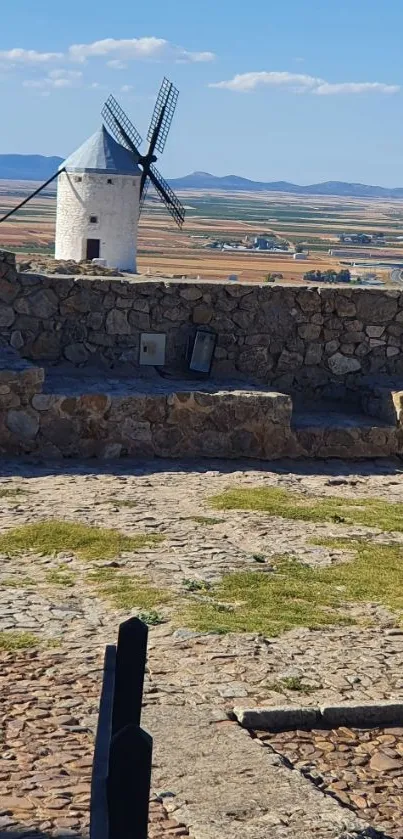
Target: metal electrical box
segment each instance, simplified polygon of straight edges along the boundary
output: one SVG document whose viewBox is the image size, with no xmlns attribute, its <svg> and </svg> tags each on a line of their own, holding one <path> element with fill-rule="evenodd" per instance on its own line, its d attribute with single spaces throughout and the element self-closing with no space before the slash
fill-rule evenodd
<svg viewBox="0 0 403 839">
<path fill-rule="evenodd" d="M 212 366 L 215 348 L 217 341 L 217 334 L 204 329 L 197 329 L 194 341 L 190 356 L 189 369 L 191 371 L 206 375 L 209 375 Z"/>
<path fill-rule="evenodd" d="M 166 342 L 166 335 L 163 333 L 142 333 L 140 337 L 140 351 L 139 364 L 142 366 L 146 365 L 157 366 L 165 366 Z"/>
</svg>

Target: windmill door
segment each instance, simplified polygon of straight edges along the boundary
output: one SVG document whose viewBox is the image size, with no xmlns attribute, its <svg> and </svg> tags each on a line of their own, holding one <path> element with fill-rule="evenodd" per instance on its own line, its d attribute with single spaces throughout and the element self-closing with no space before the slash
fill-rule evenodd
<svg viewBox="0 0 403 839">
<path fill-rule="evenodd" d="M 100 257 L 100 239 L 87 239 L 86 255 L 86 259 L 89 260 L 95 259 Z"/>
</svg>

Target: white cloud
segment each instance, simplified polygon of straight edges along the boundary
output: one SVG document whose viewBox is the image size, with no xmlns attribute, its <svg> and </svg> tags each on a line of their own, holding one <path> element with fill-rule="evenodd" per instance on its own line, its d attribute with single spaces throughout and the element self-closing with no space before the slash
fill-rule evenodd
<svg viewBox="0 0 403 839">
<path fill-rule="evenodd" d="M 119 59 L 114 59 L 107 62 L 107 66 L 115 70 L 122 70 L 127 69 L 127 64 Z"/>
<path fill-rule="evenodd" d="M 376 82 L 357 83 L 353 82 L 341 83 L 330 83 L 320 78 L 307 75 L 287 72 L 262 71 L 234 75 L 233 79 L 210 84 L 209 87 L 226 89 L 238 92 L 250 92 L 261 86 L 269 86 L 282 87 L 294 93 L 312 93 L 316 95 L 353 94 L 371 93 L 392 94 L 399 92 L 400 88 L 398 85 L 392 85 Z"/>
<path fill-rule="evenodd" d="M 41 53 L 34 50 L 27 50 L 20 48 L 14 48 L 7 51 L 0 51 L 0 60 L 14 64 L 45 64 L 63 58 L 63 53 Z"/>
<path fill-rule="evenodd" d="M 75 71 L 63 69 L 56 69 L 49 72 L 48 77 L 50 79 L 56 80 L 62 78 L 67 79 L 76 80 L 80 79 L 83 75 L 81 71 Z"/>
<path fill-rule="evenodd" d="M 391 85 L 377 82 L 353 83 L 355 82 L 335 84 L 324 82 L 313 92 L 318 95 L 351 94 L 358 94 L 370 92 L 385 94 L 391 94 L 398 93 L 400 89 L 400 85 Z"/>
<path fill-rule="evenodd" d="M 310 89 L 322 83 L 322 80 L 307 75 L 287 72 L 267 72 L 263 71 L 235 75 L 233 79 L 210 84 L 210 87 L 223 88 L 240 92 L 249 92 L 262 85 L 279 86 L 285 86 L 299 88 L 303 90 Z"/>
<path fill-rule="evenodd" d="M 153 37 L 145 37 L 129 39 L 117 39 L 109 38 L 88 44 L 80 44 L 72 45 L 69 49 L 69 56 L 72 61 L 83 62 L 90 58 L 115 56 L 111 61 L 139 60 L 152 59 L 157 60 L 170 59 L 176 61 L 199 62 L 210 61 L 214 59 L 213 53 L 207 52 L 192 52 L 173 44 L 166 40 Z M 112 66 L 109 60 L 108 65 Z"/>
<path fill-rule="evenodd" d="M 44 87 L 43 80 L 24 80 L 22 83 L 23 87 L 30 88 L 40 88 Z"/>
<path fill-rule="evenodd" d="M 128 93 L 132 91 L 133 90 L 133 86 L 129 85 L 123 85 L 120 89 L 122 93 Z"/>
<path fill-rule="evenodd" d="M 50 72 L 47 77 L 40 79 L 29 79 L 23 81 L 23 86 L 28 88 L 47 89 L 52 89 L 70 88 L 80 86 L 82 74 L 80 71 L 74 71 L 57 69 Z"/>
</svg>

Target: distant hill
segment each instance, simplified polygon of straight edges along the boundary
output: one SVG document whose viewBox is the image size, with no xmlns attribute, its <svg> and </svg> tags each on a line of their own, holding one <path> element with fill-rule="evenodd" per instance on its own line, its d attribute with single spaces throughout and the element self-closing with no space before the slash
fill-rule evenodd
<svg viewBox="0 0 403 839">
<path fill-rule="evenodd" d="M 177 191 L 188 190 L 213 190 L 259 192 L 266 191 L 287 193 L 297 195 L 312 195 L 381 198 L 403 198 L 403 188 L 386 188 L 361 184 L 332 181 L 304 186 L 298 185 L 284 181 L 266 182 L 254 181 L 234 175 L 218 177 L 206 172 L 195 172 L 180 178 L 172 179 L 168 182 Z M 47 157 L 39 155 L 0 155 L 0 179 L 9 180 L 28 180 L 44 182 L 55 173 L 63 161 L 60 157 Z"/>
<path fill-rule="evenodd" d="M 50 178 L 57 170 L 63 161 L 63 158 L 57 157 L 47 157 L 40 155 L 13 155 L 0 155 L 0 179 L 11 180 L 30 180 L 44 182 Z"/>
<path fill-rule="evenodd" d="M 203 172 L 195 172 L 184 177 L 170 180 L 169 182 L 173 189 L 178 190 L 193 189 L 202 189 L 257 192 L 262 191 L 272 191 L 303 195 L 328 195 L 352 197 L 397 198 L 403 198 L 403 188 L 397 188 L 393 189 L 361 184 L 330 181 L 323 183 L 301 186 L 284 181 L 270 182 L 254 181 L 234 175 L 219 177 Z"/>
</svg>

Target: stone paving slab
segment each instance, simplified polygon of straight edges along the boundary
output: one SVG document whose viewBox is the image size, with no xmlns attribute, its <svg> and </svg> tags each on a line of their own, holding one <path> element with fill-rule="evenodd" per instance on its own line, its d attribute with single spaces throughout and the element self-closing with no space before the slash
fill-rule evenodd
<svg viewBox="0 0 403 839">
<path fill-rule="evenodd" d="M 362 836 L 366 835 L 366 825 L 351 812 L 340 807 L 336 801 L 326 797 L 298 772 L 290 771 L 277 756 L 271 756 L 234 723 L 223 721 L 215 722 L 211 715 L 200 712 L 196 715 L 187 709 L 165 708 L 162 715 L 160 710 L 147 707 L 144 714 L 144 722 L 155 738 L 154 769 L 154 783 L 158 789 L 169 789 L 174 795 L 169 806 L 175 816 L 186 823 L 193 839 L 260 839 L 269 835 L 275 839 L 297 836 L 301 839 L 308 839 L 314 834 L 317 839 L 328 839 L 354 832 Z"/>
</svg>

